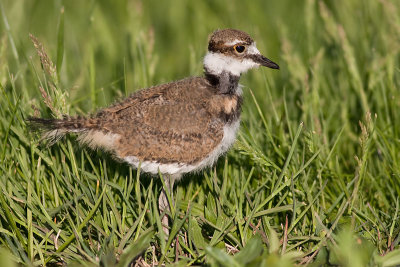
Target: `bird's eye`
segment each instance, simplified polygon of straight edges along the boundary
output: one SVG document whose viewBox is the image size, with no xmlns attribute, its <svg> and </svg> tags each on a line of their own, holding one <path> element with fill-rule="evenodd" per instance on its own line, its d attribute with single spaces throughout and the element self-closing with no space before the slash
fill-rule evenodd
<svg viewBox="0 0 400 267">
<path fill-rule="evenodd" d="M 239 45 L 235 45 L 234 47 L 235 51 L 239 53 L 243 53 L 245 50 L 245 46 Z"/>
</svg>

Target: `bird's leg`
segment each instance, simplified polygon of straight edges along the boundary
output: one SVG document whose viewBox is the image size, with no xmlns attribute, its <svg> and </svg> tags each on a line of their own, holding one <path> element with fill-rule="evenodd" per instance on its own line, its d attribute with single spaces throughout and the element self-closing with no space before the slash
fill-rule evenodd
<svg viewBox="0 0 400 267">
<path fill-rule="evenodd" d="M 171 208 L 169 204 L 167 194 L 169 193 L 172 199 L 173 195 L 173 187 L 175 180 L 179 179 L 181 175 L 164 175 L 163 178 L 165 182 L 165 189 L 164 186 L 160 194 L 158 202 L 159 204 L 159 210 L 160 214 L 164 214 L 161 219 L 162 224 L 164 233 L 165 233 L 167 240 L 169 236 L 169 231 L 168 212 L 170 213 L 171 212 Z"/>
</svg>

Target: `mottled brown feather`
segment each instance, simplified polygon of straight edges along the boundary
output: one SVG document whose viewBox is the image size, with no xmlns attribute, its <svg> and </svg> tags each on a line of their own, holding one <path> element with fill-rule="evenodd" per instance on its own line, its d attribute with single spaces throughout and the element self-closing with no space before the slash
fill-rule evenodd
<svg viewBox="0 0 400 267">
<path fill-rule="evenodd" d="M 173 163 L 177 162 L 189 164 L 195 164 L 203 159 L 216 148 L 223 138 L 223 128 L 229 116 L 239 117 L 241 101 L 237 95 L 219 94 L 217 88 L 210 85 L 207 79 L 200 77 L 194 77 L 175 82 L 149 88 L 135 93 L 122 102 L 99 111 L 93 118 L 98 122 L 97 128 L 105 133 L 117 134 L 121 136 L 114 145 L 114 152 L 116 156 L 122 159 L 129 156 L 134 156 L 143 161 L 155 161 L 161 163 Z"/>
</svg>

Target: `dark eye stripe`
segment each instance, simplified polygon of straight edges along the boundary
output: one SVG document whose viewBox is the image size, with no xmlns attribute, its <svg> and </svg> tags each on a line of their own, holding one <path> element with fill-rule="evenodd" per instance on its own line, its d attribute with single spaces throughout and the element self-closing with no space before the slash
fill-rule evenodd
<svg viewBox="0 0 400 267">
<path fill-rule="evenodd" d="M 232 48 L 235 53 L 243 53 L 243 50 L 242 52 L 238 52 L 235 47 L 237 46 L 241 46 L 245 48 L 243 49 L 246 50 L 246 47 L 251 45 L 251 43 L 242 42 L 237 44 L 232 47 L 232 45 L 230 44 L 226 44 L 222 42 L 217 42 L 219 43 L 209 43 L 208 50 L 210 52 L 224 53 L 228 53 L 232 52 Z"/>
</svg>

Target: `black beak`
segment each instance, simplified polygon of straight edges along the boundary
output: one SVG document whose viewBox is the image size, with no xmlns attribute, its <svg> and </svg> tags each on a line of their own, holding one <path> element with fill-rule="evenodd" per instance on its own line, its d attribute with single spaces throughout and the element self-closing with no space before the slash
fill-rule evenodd
<svg viewBox="0 0 400 267">
<path fill-rule="evenodd" d="M 263 66 L 274 69 L 279 69 L 279 65 L 275 63 L 269 59 L 260 54 L 256 54 L 258 55 L 252 55 L 252 59 L 257 63 Z"/>
</svg>

